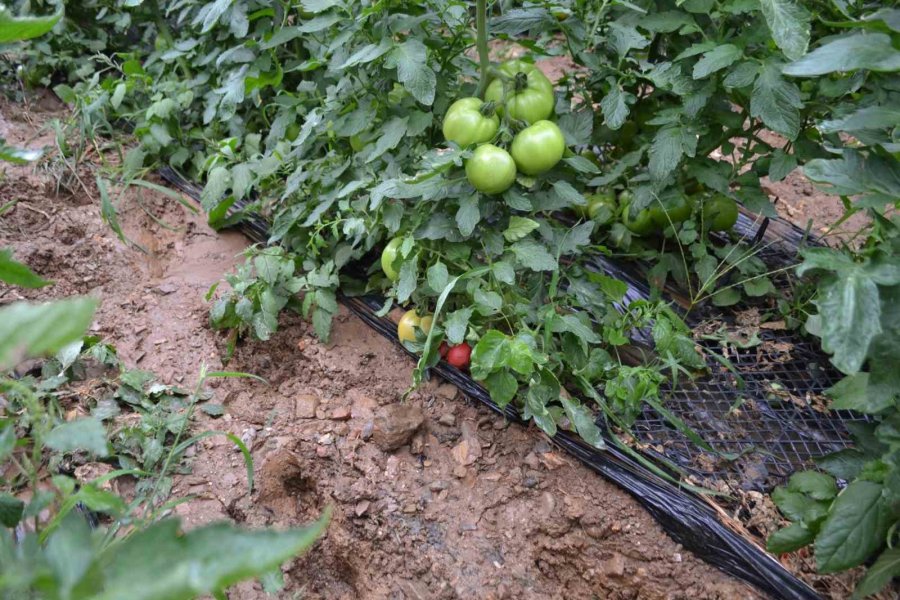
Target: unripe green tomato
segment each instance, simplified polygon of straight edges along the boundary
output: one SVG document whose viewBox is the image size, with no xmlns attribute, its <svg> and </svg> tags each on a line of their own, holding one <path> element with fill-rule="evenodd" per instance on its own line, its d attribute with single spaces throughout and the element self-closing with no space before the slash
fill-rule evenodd
<svg viewBox="0 0 900 600">
<path fill-rule="evenodd" d="M 630 231 L 636 235 L 645 235 L 652 232 L 655 228 L 650 210 L 646 208 L 639 211 L 636 215 L 632 216 L 631 211 L 631 205 L 633 200 L 633 196 L 629 191 L 625 190 L 619 195 L 619 203 L 621 207 L 622 215 L 622 222 Z"/>
<path fill-rule="evenodd" d="M 601 225 L 606 225 L 610 223 L 614 220 L 617 210 L 617 202 L 614 192 L 607 190 L 602 190 L 586 196 L 587 204 L 584 206 L 575 207 L 576 211 L 580 216 L 588 218 L 595 221 Z"/>
<path fill-rule="evenodd" d="M 524 121 L 530 124 L 546 119 L 553 113 L 555 102 L 553 86 L 549 79 L 535 66 L 522 60 L 511 60 L 499 65 L 498 70 L 512 80 L 506 93 L 505 106 L 511 118 Z M 498 78 L 490 83 L 485 93 L 485 101 L 495 101 L 499 104 L 504 103 L 504 81 Z M 498 114 L 503 114 L 502 105 L 498 110 Z"/>
<path fill-rule="evenodd" d="M 703 202 L 703 215 L 704 227 L 712 231 L 727 231 L 733 228 L 738 218 L 739 211 L 736 202 L 732 199 L 722 194 L 715 194 Z"/>
<path fill-rule="evenodd" d="M 670 221 L 673 223 L 679 223 L 689 219 L 693 211 L 694 204 L 692 198 L 680 192 L 667 197 L 660 202 L 655 202 L 649 209 L 651 213 L 651 217 L 655 225 L 661 229 L 670 225 Z"/>
<path fill-rule="evenodd" d="M 525 174 L 534 176 L 545 172 L 553 168 L 561 159 L 565 150 L 565 141 L 564 136 L 559 128 L 555 123 L 545 120 L 540 120 L 519 132 L 513 140 L 511 147 L 511 154 L 519 170 Z"/>
<path fill-rule="evenodd" d="M 515 182 L 516 172 L 516 163 L 507 151 L 491 144 L 484 144 L 476 148 L 471 158 L 466 161 L 465 169 L 468 181 L 480 192 L 488 194 L 498 194 L 508 189 Z"/>
<path fill-rule="evenodd" d="M 395 237 L 385 247 L 381 256 L 381 263 L 382 269 L 385 274 L 391 281 L 395 281 L 399 278 L 399 274 L 393 265 L 398 253 L 400 247 L 403 241 L 403 237 Z"/>
<path fill-rule="evenodd" d="M 293 123 L 288 126 L 286 130 L 285 137 L 287 140 L 292 142 L 296 140 L 300 131 L 300 127 L 297 123 Z"/>
<path fill-rule="evenodd" d="M 452 141 L 462 147 L 492 141 L 499 128 L 499 118 L 492 109 L 489 115 L 483 114 L 484 102 L 478 98 L 469 97 L 456 100 L 449 108 L 444 118 L 442 128 L 445 139 Z"/>
</svg>

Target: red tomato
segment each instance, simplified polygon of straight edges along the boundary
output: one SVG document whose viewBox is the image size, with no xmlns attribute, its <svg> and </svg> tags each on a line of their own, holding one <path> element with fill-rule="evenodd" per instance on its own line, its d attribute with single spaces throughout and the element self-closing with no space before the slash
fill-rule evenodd
<svg viewBox="0 0 900 600">
<path fill-rule="evenodd" d="M 439 353 L 442 359 L 446 357 L 449 351 L 450 347 L 447 343 L 446 341 L 442 341 L 439 347 Z"/>
<path fill-rule="evenodd" d="M 449 364 L 459 369 L 467 368 L 470 362 L 471 348 L 466 342 L 460 344 L 450 348 L 447 354 L 446 359 Z"/>
</svg>

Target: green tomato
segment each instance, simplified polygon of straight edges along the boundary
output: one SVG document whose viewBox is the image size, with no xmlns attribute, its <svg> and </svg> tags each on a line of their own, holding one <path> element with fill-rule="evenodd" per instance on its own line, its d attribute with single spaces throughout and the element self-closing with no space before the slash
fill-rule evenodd
<svg viewBox="0 0 900 600">
<path fill-rule="evenodd" d="M 395 237 L 385 247 L 381 256 L 381 263 L 382 269 L 386 276 L 392 281 L 396 281 L 399 277 L 399 273 L 393 266 L 398 254 L 399 249 L 403 241 L 403 237 Z"/>
<path fill-rule="evenodd" d="M 456 100 L 449 108 L 443 120 L 443 133 L 446 140 L 454 142 L 462 147 L 491 141 L 497 133 L 499 126 L 499 118 L 491 108 L 488 115 L 484 114 L 485 103 L 478 98 L 468 97 Z"/>
<path fill-rule="evenodd" d="M 650 233 L 656 228 L 650 211 L 647 207 L 632 216 L 631 205 L 634 196 L 626 190 L 619 194 L 619 202 L 622 212 L 622 222 L 629 231 L 636 235 L 645 235 Z"/>
<path fill-rule="evenodd" d="M 601 191 L 588 196 L 588 217 L 601 225 L 606 225 L 612 222 L 617 212 L 617 203 L 615 195 L 612 191 Z"/>
<path fill-rule="evenodd" d="M 420 317 L 415 309 L 408 311 L 402 315 L 397 328 L 398 339 L 402 342 L 417 342 L 416 330 L 420 329 L 425 336 L 429 333 L 433 322 L 433 315 L 425 315 Z"/>
<path fill-rule="evenodd" d="M 300 130 L 300 126 L 296 123 L 292 123 L 286 128 L 285 138 L 289 141 L 293 142 L 298 137 Z"/>
<path fill-rule="evenodd" d="M 738 208 L 736 202 L 730 198 L 722 194 L 715 194 L 703 202 L 703 217 L 704 227 L 712 231 L 727 231 L 733 228 L 738 218 Z"/>
<path fill-rule="evenodd" d="M 552 84 L 540 70 L 532 64 L 519 60 L 512 60 L 499 65 L 498 70 L 512 80 L 507 84 L 509 88 L 506 92 L 504 104 L 504 80 L 497 78 L 488 87 L 485 94 L 485 100 L 497 102 L 500 107 L 497 111 L 502 114 L 503 104 L 509 112 L 510 118 L 524 121 L 530 124 L 546 119 L 552 114 L 555 103 L 555 99 Z"/>
<path fill-rule="evenodd" d="M 511 154 L 519 171 L 528 175 L 536 175 L 546 172 L 555 166 L 561 159 L 565 150 L 565 139 L 559 127 L 551 121 L 541 120 L 519 132 L 513 140 L 511 147 Z"/>
<path fill-rule="evenodd" d="M 650 208 L 651 217 L 655 225 L 661 229 L 670 226 L 670 221 L 673 223 L 680 223 L 690 218 L 694 207 L 694 203 L 692 198 L 680 192 L 663 198 L 658 202 L 654 203 Z"/>
<path fill-rule="evenodd" d="M 516 163 L 507 151 L 491 144 L 483 144 L 476 149 L 473 154 L 466 162 L 465 168 L 468 181 L 479 191 L 488 194 L 498 194 L 508 189 L 515 182 L 516 172 Z"/>
</svg>

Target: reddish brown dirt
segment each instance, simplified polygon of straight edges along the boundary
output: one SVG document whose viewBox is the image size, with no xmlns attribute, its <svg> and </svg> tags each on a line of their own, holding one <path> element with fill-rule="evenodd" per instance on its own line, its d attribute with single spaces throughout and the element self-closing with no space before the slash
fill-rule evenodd
<svg viewBox="0 0 900 600">
<path fill-rule="evenodd" d="M 330 345 L 318 343 L 307 324 L 287 316 L 270 343 L 243 343 L 227 368 L 255 373 L 267 379 L 268 384 L 242 379 L 214 381 L 215 400 L 226 406 L 225 416 L 215 419 L 202 414 L 195 428 L 229 431 L 252 441 L 257 489 L 249 493 L 241 455 L 222 437 L 207 438 L 196 450 L 191 474 L 177 477 L 173 495 L 193 497 L 175 510 L 190 526 L 225 517 L 253 526 L 303 524 L 331 505 L 335 513 L 326 537 L 307 555 L 285 566 L 286 597 L 342 598 L 761 598 L 755 591 L 700 561 L 667 537 L 651 517 L 624 492 L 554 450 L 536 431 L 514 427 L 461 397 L 453 387 L 432 382 L 410 396 L 408 410 L 422 410 L 424 422 L 409 444 L 386 453 L 367 437 L 375 412 L 398 404 L 410 381 L 412 364 L 406 356 L 356 318 L 343 313 L 338 317 Z M 102 299 L 92 330 L 114 344 L 127 366 L 153 370 L 167 383 L 193 383 L 202 364 L 220 369 L 224 338 L 208 328 L 205 292 L 232 265 L 247 242 L 239 233 L 216 233 L 165 195 L 131 189 L 119 201 L 120 218 L 128 237 L 148 249 L 146 254 L 122 244 L 101 220 L 93 178 L 81 173 L 86 189 L 56 196 L 51 175 L 55 170 L 0 166 L 0 204 L 17 198 L 16 206 L 0 218 L 0 246 L 12 245 L 16 257 L 56 284 L 38 291 L 0 288 L 0 302 L 89 294 Z M 27 121 L 16 107 L 0 106 L 0 133 L 13 143 L 29 143 L 40 124 L 62 113 L 27 112 Z M 257 582 L 240 585 L 231 598 L 249 599 L 265 597 Z M 171 232 L 152 220 L 144 209 L 176 229 Z M 45 132 L 31 144 L 49 143 Z"/>
</svg>

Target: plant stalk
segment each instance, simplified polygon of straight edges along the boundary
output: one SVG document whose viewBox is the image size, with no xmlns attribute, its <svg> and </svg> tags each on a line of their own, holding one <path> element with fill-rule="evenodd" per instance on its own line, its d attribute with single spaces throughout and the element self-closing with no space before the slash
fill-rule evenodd
<svg viewBox="0 0 900 600">
<path fill-rule="evenodd" d="M 486 4 L 487 0 L 476 0 L 476 45 L 480 63 L 480 80 L 476 96 L 480 98 L 483 97 L 489 82 L 490 63 L 489 58 L 487 21 L 486 16 Z"/>
</svg>

